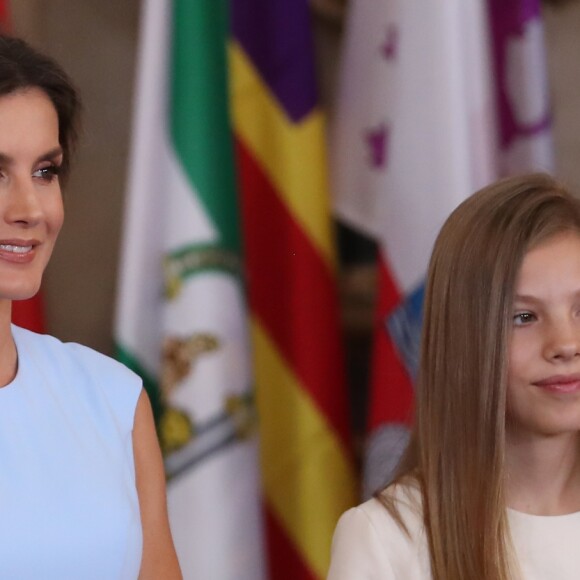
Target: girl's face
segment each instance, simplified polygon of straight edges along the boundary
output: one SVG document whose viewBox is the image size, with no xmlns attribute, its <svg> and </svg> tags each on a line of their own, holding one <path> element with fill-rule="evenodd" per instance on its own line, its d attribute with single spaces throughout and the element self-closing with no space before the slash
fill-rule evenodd
<svg viewBox="0 0 580 580">
<path fill-rule="evenodd" d="M 508 385 L 507 399 L 508 431 L 514 427 L 520 433 L 547 436 L 580 430 L 580 235 L 576 233 L 562 233 L 533 248 L 525 255 L 516 283 L 511 339 L 509 348 Z"/>
<path fill-rule="evenodd" d="M 60 146 L 57 114 L 50 100 L 41 90 L 34 88 L 0 97 L 0 300 L 26 299 L 34 295 L 39 289 L 43 272 L 48 262 L 63 221 L 63 206 L 58 174 L 62 158 L 62 150 Z"/>
</svg>

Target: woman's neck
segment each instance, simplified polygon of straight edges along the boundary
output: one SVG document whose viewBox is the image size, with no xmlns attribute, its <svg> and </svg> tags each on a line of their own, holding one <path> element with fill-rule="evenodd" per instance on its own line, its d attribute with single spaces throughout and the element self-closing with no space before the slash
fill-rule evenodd
<svg viewBox="0 0 580 580">
<path fill-rule="evenodd" d="M 0 388 L 5 386 L 11 382 L 16 375 L 17 369 L 17 352 L 11 330 L 11 302 L 6 300 L 0 300 Z"/>
<path fill-rule="evenodd" d="M 567 433 L 550 437 L 519 433 L 521 434 L 508 434 L 506 438 L 506 498 L 508 507 L 523 512 L 538 515 L 560 515 L 580 511 L 580 433 Z"/>
</svg>

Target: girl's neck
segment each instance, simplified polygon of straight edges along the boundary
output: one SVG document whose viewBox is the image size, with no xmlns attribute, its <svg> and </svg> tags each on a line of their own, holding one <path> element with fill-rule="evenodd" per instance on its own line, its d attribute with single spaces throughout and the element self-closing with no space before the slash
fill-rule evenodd
<svg viewBox="0 0 580 580">
<path fill-rule="evenodd" d="M 559 515 L 580 511 L 580 433 L 566 433 L 565 434 L 549 437 L 534 435 L 513 434 L 506 437 L 506 498 L 508 507 L 523 512 L 538 515 Z"/>
<path fill-rule="evenodd" d="M 5 386 L 11 382 L 16 375 L 17 369 L 17 352 L 11 330 L 11 302 L 6 300 L 0 300 L 0 388 Z"/>
</svg>

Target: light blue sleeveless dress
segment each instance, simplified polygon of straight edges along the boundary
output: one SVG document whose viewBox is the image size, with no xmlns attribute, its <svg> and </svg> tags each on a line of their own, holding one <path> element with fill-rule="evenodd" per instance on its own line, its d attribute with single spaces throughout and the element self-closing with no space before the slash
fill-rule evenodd
<svg viewBox="0 0 580 580">
<path fill-rule="evenodd" d="M 141 389 L 140 379 L 121 364 L 90 349 L 73 343 L 64 344 L 53 337 L 35 334 L 13 326 L 12 330 L 18 351 L 18 370 L 15 379 L 0 390 L 0 580 L 130 580 L 138 578 L 142 549 L 142 535 L 133 461 L 132 430 L 136 405 Z"/>
</svg>

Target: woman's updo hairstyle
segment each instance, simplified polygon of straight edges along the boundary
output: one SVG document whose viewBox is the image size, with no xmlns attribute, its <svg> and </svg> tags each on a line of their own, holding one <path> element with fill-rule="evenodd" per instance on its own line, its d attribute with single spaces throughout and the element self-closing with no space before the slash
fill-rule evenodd
<svg viewBox="0 0 580 580">
<path fill-rule="evenodd" d="M 66 180 L 70 169 L 70 158 L 76 144 L 79 128 L 81 103 L 77 90 L 69 77 L 60 66 L 52 59 L 40 53 L 24 41 L 20 39 L 0 34 L 0 97 L 28 89 L 37 88 L 44 92 L 51 101 L 57 113 L 59 128 L 59 142 L 63 150 L 63 160 L 61 168 L 61 178 Z"/>
</svg>

